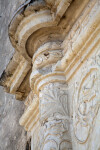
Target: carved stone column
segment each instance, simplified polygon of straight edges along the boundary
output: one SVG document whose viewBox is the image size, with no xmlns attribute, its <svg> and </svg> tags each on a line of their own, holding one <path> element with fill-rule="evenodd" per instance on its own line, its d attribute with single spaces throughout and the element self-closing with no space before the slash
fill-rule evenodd
<svg viewBox="0 0 100 150">
<path fill-rule="evenodd" d="M 56 72 L 54 68 L 58 60 L 59 61 L 62 57 L 62 51 L 60 47 L 60 43 L 53 42 L 49 42 L 41 46 L 36 52 L 33 57 L 33 69 L 30 80 L 31 82 L 31 87 L 32 87 L 39 98 L 39 102 L 40 122 L 40 136 L 41 136 L 40 140 L 40 144 L 41 150 L 67 150 L 72 149 L 71 139 L 70 134 L 70 120 L 68 106 L 68 104 L 67 85 L 65 81 L 65 77 L 63 72 Z"/>
<path fill-rule="evenodd" d="M 15 52 L 10 62 L 0 78 L 0 85 L 4 86 L 7 92 L 15 95 L 17 99 L 25 101 L 26 106 L 25 111 L 20 120 L 20 125 L 24 127 L 28 134 L 28 139 L 31 139 L 31 150 L 67 150 L 72 149 L 72 145 L 73 143 L 73 150 L 90 150 L 94 148 L 95 150 L 100 149 L 99 139 L 100 139 L 100 120 L 99 116 L 100 96 L 100 53 L 98 53 L 100 50 L 100 0 L 84 0 L 86 1 L 78 0 L 46 0 L 38 1 L 28 0 L 20 6 L 14 15 L 9 26 L 9 37 L 13 47 L 15 48 Z M 70 132 L 70 116 L 72 117 L 72 127 Z M 70 133 L 72 135 L 72 144 L 70 134 Z"/>
<path fill-rule="evenodd" d="M 45 86 L 41 91 L 39 94 L 40 102 L 41 123 L 41 129 L 43 133 L 43 144 L 41 149 L 44 150 L 67 150 L 71 149 L 71 140 L 69 130 L 70 132 L 70 122 L 68 114 L 68 102 L 66 89 L 67 87 L 65 83 L 61 83 L 58 82 L 54 83 L 50 83 Z"/>
</svg>

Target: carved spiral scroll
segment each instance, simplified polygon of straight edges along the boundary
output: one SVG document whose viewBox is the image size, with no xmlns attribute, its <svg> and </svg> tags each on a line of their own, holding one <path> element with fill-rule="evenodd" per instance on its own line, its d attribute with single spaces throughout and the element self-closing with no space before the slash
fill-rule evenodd
<svg viewBox="0 0 100 150">
<path fill-rule="evenodd" d="M 74 108 L 75 106 L 74 119 L 74 133 L 76 138 L 78 142 L 82 144 L 86 142 L 87 141 L 93 127 L 93 124 L 98 112 L 99 108 L 99 89 L 100 81 L 99 76 L 100 78 L 99 68 L 95 66 L 92 69 L 91 67 L 89 71 L 85 76 L 80 83 L 79 88 L 80 89 L 76 90 L 75 97 Z"/>
</svg>

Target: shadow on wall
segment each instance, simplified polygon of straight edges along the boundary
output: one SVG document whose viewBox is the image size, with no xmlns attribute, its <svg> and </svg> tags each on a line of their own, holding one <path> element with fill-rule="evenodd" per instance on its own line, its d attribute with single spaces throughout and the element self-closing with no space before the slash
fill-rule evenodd
<svg viewBox="0 0 100 150">
<path fill-rule="evenodd" d="M 28 142 L 27 140 L 26 146 L 26 150 L 31 150 L 31 137 Z"/>
</svg>

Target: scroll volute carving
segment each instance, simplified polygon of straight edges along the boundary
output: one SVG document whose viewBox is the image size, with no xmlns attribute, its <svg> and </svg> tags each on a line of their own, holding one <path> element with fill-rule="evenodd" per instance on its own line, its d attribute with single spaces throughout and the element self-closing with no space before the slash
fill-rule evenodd
<svg viewBox="0 0 100 150">
<path fill-rule="evenodd" d="M 34 64 L 34 68 L 38 69 L 51 64 L 54 63 L 55 63 L 60 59 L 62 58 L 62 50 L 54 50 L 52 51 L 46 51 L 42 53 L 35 59 Z"/>
<path fill-rule="evenodd" d="M 34 54 L 32 62 L 33 62 L 33 70 L 40 69 L 49 65 L 51 65 L 55 63 L 57 63 L 58 60 L 62 60 L 61 59 L 63 56 L 61 46 L 61 42 L 49 42 L 44 44 L 39 48 L 38 48 L 35 54 Z"/>
</svg>

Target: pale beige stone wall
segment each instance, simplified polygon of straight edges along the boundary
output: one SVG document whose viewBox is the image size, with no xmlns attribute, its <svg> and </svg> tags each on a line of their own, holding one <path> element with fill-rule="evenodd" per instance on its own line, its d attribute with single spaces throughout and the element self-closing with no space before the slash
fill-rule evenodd
<svg viewBox="0 0 100 150">
<path fill-rule="evenodd" d="M 68 77 L 71 76 L 71 78 L 68 82 L 68 98 L 70 102 L 70 111 L 71 109 L 70 115 L 72 119 L 72 125 L 71 123 L 73 149 L 76 150 L 99 150 L 100 148 L 100 141 L 99 143 L 100 135 L 100 20 L 98 16 L 99 13 L 100 15 L 100 5 L 99 1 L 96 1 L 93 6 L 89 13 L 87 13 L 87 16 L 77 30 L 77 32 L 73 34 L 72 39 L 68 40 L 69 44 L 73 44 L 70 47 L 74 50 L 79 48 L 84 52 L 79 54 L 77 50 L 77 56 L 79 57 L 74 58 L 72 62 L 72 72 L 71 70 L 68 76 L 66 73 L 66 78 L 68 81 Z M 83 17 L 85 15 L 86 9 L 85 9 L 83 13 Z M 74 31 L 74 27 L 73 27 L 71 32 L 69 34 Z M 79 24 L 77 20 L 76 25 Z M 79 19 L 81 20 L 82 15 Z M 73 41 L 73 43 L 70 42 Z M 68 68 L 65 69 L 68 70 Z"/>
<path fill-rule="evenodd" d="M 100 147 L 98 139 L 99 139 L 100 133 L 99 127 L 100 125 L 99 121 L 100 95 L 99 88 L 100 90 L 100 55 L 99 51 L 100 47 L 100 0 L 83 0 L 85 1 L 77 0 L 73 1 L 69 0 L 60 0 L 52 1 L 45 0 L 47 1 L 26 1 L 18 10 L 11 23 L 9 29 L 9 36 L 12 44 L 17 50 L 5 71 L 5 76 L 1 79 L 2 86 L 4 86 L 7 92 L 15 94 L 17 99 L 25 100 L 25 110 L 19 122 L 25 129 L 27 131 L 28 139 L 31 138 L 31 142 L 32 150 L 48 150 L 52 149 L 61 150 L 73 149 L 78 150 L 98 150 Z M 17 69 L 14 69 L 15 65 Z"/>
<path fill-rule="evenodd" d="M 72 136 L 73 146 L 75 150 L 99 150 L 100 148 L 100 141 L 99 143 L 100 135 L 100 91 L 100 55 L 99 53 L 100 45 L 92 54 L 90 58 L 88 58 L 75 75 L 73 79 L 69 82 L 68 86 L 68 90 L 69 96 L 68 96 L 70 103 L 71 112 L 72 122 L 71 126 L 72 132 Z M 72 107 L 73 105 L 73 109 Z"/>
</svg>

